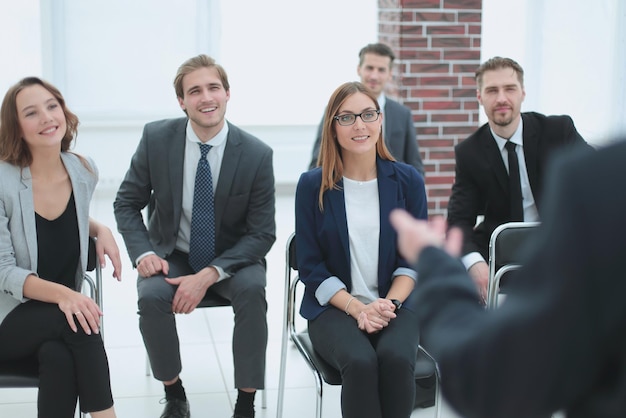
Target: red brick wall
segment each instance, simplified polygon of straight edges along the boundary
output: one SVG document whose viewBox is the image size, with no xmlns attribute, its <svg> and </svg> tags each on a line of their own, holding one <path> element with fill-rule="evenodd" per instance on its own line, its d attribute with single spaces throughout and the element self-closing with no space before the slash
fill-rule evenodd
<svg viewBox="0 0 626 418">
<path fill-rule="evenodd" d="M 426 186 L 429 203 L 429 215 L 445 214 L 452 184 L 454 180 L 454 146 L 478 128 L 479 106 L 476 99 L 474 73 L 480 62 L 482 0 L 379 0 L 379 40 L 390 45 L 396 53 L 397 58 L 394 70 L 394 82 L 387 93 L 397 98 L 412 110 L 417 132 L 419 145 L 426 172 Z"/>
</svg>

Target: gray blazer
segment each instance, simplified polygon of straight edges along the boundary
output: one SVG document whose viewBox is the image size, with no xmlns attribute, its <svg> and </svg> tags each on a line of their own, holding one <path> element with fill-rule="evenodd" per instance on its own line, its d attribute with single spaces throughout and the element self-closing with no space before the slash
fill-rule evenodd
<svg viewBox="0 0 626 418">
<path fill-rule="evenodd" d="M 384 139 L 387 147 L 396 160 L 406 163 L 415 167 L 420 174 L 424 175 L 424 169 L 419 150 L 415 128 L 410 109 L 398 102 L 387 97 L 383 111 L 384 115 Z M 321 141 L 323 122 L 323 117 L 317 132 L 317 133 L 311 156 L 311 161 L 309 165 L 309 169 L 316 167 L 319 152 L 321 145 Z"/>
<path fill-rule="evenodd" d="M 174 251 L 182 212 L 183 167 L 187 117 L 148 123 L 144 128 L 143 134 L 125 177 L 119 188 L 114 204 L 114 211 L 119 231 L 123 237 L 132 263 L 141 255 L 151 250 L 165 259 Z M 221 267 L 226 274 L 233 274 L 242 267 L 256 263 L 264 263 L 264 258 L 275 241 L 275 192 L 272 156 L 272 149 L 262 141 L 229 123 L 229 130 L 221 168 L 215 194 L 216 248 L 216 257 L 211 264 Z M 151 213 L 147 229 L 141 211 L 150 203 Z"/>
<path fill-rule="evenodd" d="M 0 324 L 8 313 L 20 304 L 29 300 L 23 296 L 23 285 L 28 275 L 37 274 L 37 263 L 38 257 L 37 236 L 31 174 L 29 167 L 21 168 L 0 160 Z M 97 168 L 92 160 L 87 159 L 92 171 L 88 170 L 74 153 L 62 153 L 61 157 L 70 178 L 75 200 L 80 242 L 80 264 L 77 269 L 76 280 L 77 289 L 80 284 L 87 265 L 89 233 L 89 206 L 98 178 Z"/>
</svg>

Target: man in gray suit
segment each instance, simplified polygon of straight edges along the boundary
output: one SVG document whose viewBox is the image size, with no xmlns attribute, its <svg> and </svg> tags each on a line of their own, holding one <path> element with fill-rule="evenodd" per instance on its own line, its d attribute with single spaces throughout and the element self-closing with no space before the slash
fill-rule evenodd
<svg viewBox="0 0 626 418">
<path fill-rule="evenodd" d="M 179 376 L 182 368 L 179 344 L 174 314 L 190 314 L 205 297 L 215 294 L 231 302 L 235 316 L 233 343 L 235 386 L 239 389 L 234 418 L 254 418 L 254 393 L 264 387 L 267 334 L 265 287 L 266 283 L 265 257 L 275 240 L 275 190 L 271 147 L 225 120 L 225 111 L 231 94 L 225 70 L 207 55 L 199 55 L 188 60 L 179 67 L 174 83 L 179 104 L 187 117 L 148 123 L 114 202 L 114 210 L 118 228 L 124 239 L 129 255 L 139 274 L 137 287 L 140 328 L 155 378 L 165 383 L 166 404 L 161 418 L 190 417 L 189 405 Z M 149 204 L 149 216 L 147 229 L 141 211 Z"/>
<path fill-rule="evenodd" d="M 357 70 L 361 82 L 377 96 L 380 107 L 383 113 L 383 135 L 386 145 L 396 160 L 412 165 L 423 175 L 424 170 L 418 146 L 415 128 L 410 109 L 400 103 L 385 96 L 384 91 L 386 85 L 392 78 L 392 68 L 395 55 L 389 46 L 381 43 L 367 44 L 359 53 L 359 63 Z M 309 166 L 310 169 L 316 167 L 321 142 L 323 119 L 318 128 Z"/>
</svg>

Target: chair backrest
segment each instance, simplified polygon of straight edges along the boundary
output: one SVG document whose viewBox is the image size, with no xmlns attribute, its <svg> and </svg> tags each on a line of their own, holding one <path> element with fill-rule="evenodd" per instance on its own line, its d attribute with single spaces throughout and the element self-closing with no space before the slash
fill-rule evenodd
<svg viewBox="0 0 626 418">
<path fill-rule="evenodd" d="M 506 274 L 521 267 L 524 246 L 535 236 L 539 222 L 510 222 L 498 226 L 491 235 L 489 246 L 489 274 L 488 295 L 487 308 L 495 308 L 497 304 L 497 298 L 501 285 L 502 281 Z"/>
<path fill-rule="evenodd" d="M 296 325 L 296 317 L 299 305 L 296 300 L 298 293 L 298 286 L 302 283 L 297 272 L 296 248 L 295 233 L 289 237 L 287 244 L 286 261 L 287 269 L 285 279 L 286 305 L 285 316 L 286 321 L 285 328 L 287 334 L 291 339 L 310 365 L 319 372 L 326 383 L 333 385 L 337 385 L 341 384 L 341 377 L 339 372 L 316 353 L 311 343 L 306 329 L 298 329 Z"/>
</svg>

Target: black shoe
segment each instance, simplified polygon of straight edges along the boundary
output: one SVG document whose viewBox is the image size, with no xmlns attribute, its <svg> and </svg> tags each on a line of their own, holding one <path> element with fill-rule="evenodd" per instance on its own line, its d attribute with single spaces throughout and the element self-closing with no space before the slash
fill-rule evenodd
<svg viewBox="0 0 626 418">
<path fill-rule="evenodd" d="M 251 418 L 249 417 L 248 417 L 241 415 L 236 414 L 232 417 L 235 418 Z"/>
<path fill-rule="evenodd" d="M 165 407 L 162 414 L 161 414 L 160 418 L 190 418 L 190 411 L 189 404 L 187 400 L 182 400 L 173 398 L 169 400 L 165 399 Z"/>
</svg>

